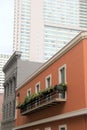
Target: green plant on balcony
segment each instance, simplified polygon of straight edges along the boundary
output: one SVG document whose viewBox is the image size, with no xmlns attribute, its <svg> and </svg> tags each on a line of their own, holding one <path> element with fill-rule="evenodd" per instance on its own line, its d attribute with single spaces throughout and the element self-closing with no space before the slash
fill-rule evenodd
<svg viewBox="0 0 87 130">
<path fill-rule="evenodd" d="M 59 98 L 65 98 L 65 92 L 67 89 L 67 85 L 62 83 L 57 86 L 59 93 Z"/>
<path fill-rule="evenodd" d="M 35 100 L 39 97 L 39 93 L 34 93 L 36 94 L 31 95 L 31 100 Z"/>
<path fill-rule="evenodd" d="M 67 84 L 63 83 L 59 83 L 61 84 L 58 84 L 57 88 L 59 92 L 64 91 L 68 90 L 67 89 Z"/>
<path fill-rule="evenodd" d="M 53 88 L 51 87 L 49 87 L 45 89 L 41 91 L 40 90 L 39 96 L 44 96 L 48 94 L 52 91 Z"/>
<path fill-rule="evenodd" d="M 66 91 L 67 89 L 67 85 L 63 83 L 61 83 L 59 84 L 54 86 L 53 89 L 54 91 L 58 90 L 59 92 L 62 91 Z"/>
<path fill-rule="evenodd" d="M 26 96 L 24 100 L 24 104 L 28 103 L 30 99 L 30 96 Z"/>
<path fill-rule="evenodd" d="M 44 97 L 45 97 L 52 92 L 56 92 L 54 91 L 58 90 L 60 94 L 61 93 L 64 97 L 65 93 L 66 89 L 67 91 L 67 85 L 62 83 L 57 85 L 56 84 L 53 88 L 52 86 L 45 89 L 37 93 L 33 94 L 30 96 L 26 96 L 22 104 L 21 102 L 17 107 L 18 108 L 22 108 L 25 104 L 30 103 L 38 99 L 43 96 Z"/>
</svg>

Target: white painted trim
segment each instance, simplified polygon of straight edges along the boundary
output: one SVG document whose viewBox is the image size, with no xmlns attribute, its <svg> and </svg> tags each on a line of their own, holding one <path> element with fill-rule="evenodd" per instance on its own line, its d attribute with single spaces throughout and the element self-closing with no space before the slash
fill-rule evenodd
<svg viewBox="0 0 87 130">
<path fill-rule="evenodd" d="M 65 84 L 67 82 L 66 79 L 66 64 L 62 65 L 60 68 L 59 66 L 58 73 L 59 79 L 59 83 L 61 83 L 61 75 L 60 70 L 63 68 L 65 68 Z"/>
<path fill-rule="evenodd" d="M 40 90 L 40 81 L 36 83 L 35 86 L 35 93 L 37 93 L 37 85 L 39 85 L 39 92 Z"/>
<path fill-rule="evenodd" d="M 57 130 L 61 130 L 61 128 L 65 128 L 65 130 L 67 130 L 67 125 L 65 124 L 63 125 L 59 125 L 59 129 Z"/>
<path fill-rule="evenodd" d="M 82 108 L 84 109 L 80 109 L 75 111 L 69 112 L 62 114 L 54 116 L 47 118 L 41 120 L 35 121 L 34 122 L 23 125 L 17 127 L 12 129 L 13 130 L 18 130 L 22 128 L 32 127 L 33 126 L 42 124 L 54 121 L 56 121 L 69 118 L 77 116 L 79 116 L 87 114 L 87 108 Z"/>
<path fill-rule="evenodd" d="M 18 90 L 22 87 L 28 82 L 30 81 L 40 73 L 43 71 L 53 63 L 61 57 L 75 46 L 78 44 L 79 44 L 80 41 L 84 39 L 87 39 L 87 32 L 82 32 L 78 35 L 65 46 L 59 51 L 51 58 L 46 62 L 36 71 L 23 82 L 20 84 L 18 85 L 20 86 L 17 86 L 16 90 Z"/>
<path fill-rule="evenodd" d="M 47 83 L 47 79 L 50 78 L 50 84 L 49 88 L 52 84 L 52 75 L 50 73 L 49 75 L 45 77 L 45 87 L 48 88 Z"/>
<path fill-rule="evenodd" d="M 51 130 L 51 127 L 46 127 L 45 130 Z"/>
</svg>

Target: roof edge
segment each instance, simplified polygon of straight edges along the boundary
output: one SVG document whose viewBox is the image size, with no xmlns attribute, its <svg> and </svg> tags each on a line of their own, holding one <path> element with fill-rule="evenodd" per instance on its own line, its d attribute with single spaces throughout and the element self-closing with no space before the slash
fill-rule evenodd
<svg viewBox="0 0 87 130">
<path fill-rule="evenodd" d="M 46 62 L 36 71 L 30 76 L 28 77 L 30 78 L 28 78 L 23 82 L 19 85 L 21 86 L 17 86 L 16 91 L 20 89 L 21 87 L 32 79 L 37 75 L 40 73 L 53 63 L 66 53 L 72 48 L 78 44 L 79 44 L 80 41 L 87 38 L 87 31 L 85 31 L 80 33 L 74 38 L 65 46 L 59 51 L 51 58 Z"/>
<path fill-rule="evenodd" d="M 17 58 L 21 56 L 21 52 L 19 51 L 15 51 L 12 55 L 8 60 L 4 66 L 3 69 L 4 72 L 6 69 L 13 60 L 13 59 L 17 57 Z"/>
</svg>

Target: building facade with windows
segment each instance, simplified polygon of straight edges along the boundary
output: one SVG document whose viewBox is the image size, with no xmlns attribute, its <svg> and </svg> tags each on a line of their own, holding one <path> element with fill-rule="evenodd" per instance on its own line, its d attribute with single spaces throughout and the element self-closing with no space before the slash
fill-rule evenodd
<svg viewBox="0 0 87 130">
<path fill-rule="evenodd" d="M 5 79 L 5 76 L 3 72 L 3 67 L 7 61 L 9 59 L 10 55 L 4 54 L 0 54 L 0 130 L 1 130 L 1 126 L 2 114 L 2 108 L 3 100 L 4 92 L 4 88 L 3 84 Z"/>
<path fill-rule="evenodd" d="M 15 126 L 12 130 L 74 130 L 72 129 L 77 130 L 77 129 L 82 130 L 86 130 L 87 128 L 87 76 L 87 32 L 82 32 L 84 33 L 81 33 L 76 37 L 68 44 L 57 53 L 50 59 L 45 63 L 36 71 L 35 71 L 31 77 L 30 77 L 16 89 L 16 113 Z"/>
<path fill-rule="evenodd" d="M 32 0 L 14 0 L 14 32 L 13 51 L 18 50 L 23 52 L 22 54 L 22 58 L 25 59 L 33 61 L 39 61 L 41 62 L 46 61 L 52 56 L 59 50 L 67 43 L 78 34 L 78 33 L 87 29 L 87 1 L 85 0 L 60 0 L 36 0 L 38 1 Z"/>
<path fill-rule="evenodd" d="M 3 68 L 3 72 L 5 73 L 4 90 L 4 97 L 2 111 L 3 112 L 1 126 L 1 130 L 12 130 L 13 126 L 14 128 L 15 114 L 15 89 L 16 89 L 18 85 L 20 85 L 23 81 L 24 80 L 34 72 L 32 71 L 34 71 L 43 64 L 41 63 L 31 62 L 27 61 L 23 61 L 19 58 L 21 58 L 21 52 L 17 51 L 15 52 L 14 52 L 12 56 L 10 58 L 6 63 Z"/>
<path fill-rule="evenodd" d="M 4 84 L 4 77 L 3 68 L 8 59 L 9 59 L 10 55 L 2 54 L 0 54 L 0 93 L 3 93 L 4 91 L 3 82 Z"/>
<path fill-rule="evenodd" d="M 3 101 L 4 93 L 0 93 L 0 130 L 1 130 L 1 126 L 2 116 L 2 107 Z"/>
</svg>

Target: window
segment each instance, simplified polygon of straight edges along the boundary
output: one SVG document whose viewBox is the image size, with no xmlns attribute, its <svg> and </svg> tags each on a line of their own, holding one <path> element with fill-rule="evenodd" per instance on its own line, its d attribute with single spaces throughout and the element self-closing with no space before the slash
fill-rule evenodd
<svg viewBox="0 0 87 130">
<path fill-rule="evenodd" d="M 35 91 L 37 94 L 40 90 L 40 82 L 38 82 L 35 86 Z"/>
<path fill-rule="evenodd" d="M 29 96 L 30 98 L 31 93 L 31 89 L 30 87 L 27 91 L 27 96 Z"/>
<path fill-rule="evenodd" d="M 45 130 L 51 130 L 51 127 L 47 127 L 49 128 L 45 128 Z"/>
<path fill-rule="evenodd" d="M 46 78 L 46 88 L 50 87 L 51 85 L 51 75 L 48 75 Z"/>
<path fill-rule="evenodd" d="M 67 130 L 67 125 L 60 125 L 59 128 L 59 130 Z"/>
<path fill-rule="evenodd" d="M 9 96 L 9 84 L 7 84 L 7 96 Z"/>
<path fill-rule="evenodd" d="M 63 66 L 59 68 L 59 83 L 66 83 L 66 65 L 63 65 Z"/>
</svg>

